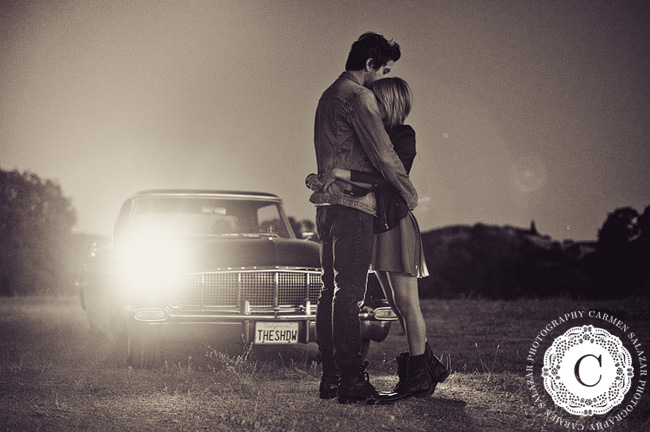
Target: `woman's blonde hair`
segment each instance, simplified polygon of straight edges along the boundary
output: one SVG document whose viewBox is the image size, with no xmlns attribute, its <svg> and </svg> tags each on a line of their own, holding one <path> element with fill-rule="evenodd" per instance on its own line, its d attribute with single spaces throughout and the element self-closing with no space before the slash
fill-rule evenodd
<svg viewBox="0 0 650 432">
<path fill-rule="evenodd" d="M 407 83 L 403 79 L 396 77 L 390 77 L 377 80 L 370 84 L 369 88 L 373 91 L 379 103 L 383 108 L 386 114 L 384 121 L 386 126 L 389 130 L 398 125 L 402 125 L 410 112 L 412 103 L 412 93 Z"/>
</svg>

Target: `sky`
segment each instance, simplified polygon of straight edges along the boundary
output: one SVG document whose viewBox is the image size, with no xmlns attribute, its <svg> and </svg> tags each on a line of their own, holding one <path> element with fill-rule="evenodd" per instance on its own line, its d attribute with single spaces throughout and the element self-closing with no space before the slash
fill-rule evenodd
<svg viewBox="0 0 650 432">
<path fill-rule="evenodd" d="M 650 201 L 650 1 L 569 0 L 504 0 L 376 1 L 292 0 L 258 1 L 187 0 L 165 1 L 32 0 L 0 2 L 0 169 L 26 171 L 57 181 L 78 212 L 76 231 L 108 235 L 123 201 L 138 190 L 157 188 L 233 189 L 272 192 L 283 198 L 287 215 L 313 221 L 315 211 L 303 182 L 306 175 L 316 170 L 313 142 L 314 111 L 321 93 L 342 73 L 350 46 L 364 31 L 375 31 L 400 44 L 403 53 L 390 74 L 406 79 L 414 94 L 414 106 L 407 122 L 416 130 L 418 155 L 410 175 L 421 199 L 416 214 L 422 231 L 458 224 L 508 225 L 527 229 L 533 219 L 539 232 L 556 240 L 593 241 L 608 214 L 627 205 L 642 213 Z"/>
</svg>

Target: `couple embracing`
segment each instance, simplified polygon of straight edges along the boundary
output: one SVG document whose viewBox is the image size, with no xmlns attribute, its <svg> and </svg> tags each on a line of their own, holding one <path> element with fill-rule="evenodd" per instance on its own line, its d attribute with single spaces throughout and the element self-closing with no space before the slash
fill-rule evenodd
<svg viewBox="0 0 650 432">
<path fill-rule="evenodd" d="M 412 211 L 417 205 L 417 193 L 408 176 L 416 153 L 414 129 L 403 123 L 410 112 L 412 95 L 406 82 L 399 78 L 384 78 L 401 55 L 399 45 L 375 33 L 365 33 L 352 45 L 344 73 L 321 95 L 316 112 L 314 140 L 319 174 L 308 175 L 305 184 L 314 191 L 309 200 L 316 205 L 316 222 L 319 237 L 323 284 L 318 303 L 316 325 L 323 370 L 319 397 L 326 399 L 337 397 L 340 403 L 364 402 L 375 404 L 388 404 L 404 398 L 430 396 L 438 383 L 444 381 L 449 373 L 433 354 L 426 335 L 426 325 L 420 308 L 417 279 L 428 275 L 418 225 Z M 385 294 L 406 333 L 408 350 L 397 357 L 399 382 L 391 392 L 378 392 L 371 384 L 360 352 L 361 342 L 358 304 L 365 297 L 368 269 L 375 272 Z"/>
</svg>

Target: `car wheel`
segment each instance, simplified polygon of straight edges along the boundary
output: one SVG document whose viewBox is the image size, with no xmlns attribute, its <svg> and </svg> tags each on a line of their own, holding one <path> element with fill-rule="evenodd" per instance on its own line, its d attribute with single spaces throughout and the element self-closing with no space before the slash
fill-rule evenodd
<svg viewBox="0 0 650 432">
<path fill-rule="evenodd" d="M 136 368 L 152 368 L 156 366 L 161 362 L 162 352 L 161 344 L 154 338 L 148 339 L 144 337 L 140 337 L 129 334 L 127 338 L 127 364 Z"/>
<path fill-rule="evenodd" d="M 362 339 L 361 352 L 361 357 L 364 361 L 367 357 L 370 346 L 371 339 Z"/>
</svg>

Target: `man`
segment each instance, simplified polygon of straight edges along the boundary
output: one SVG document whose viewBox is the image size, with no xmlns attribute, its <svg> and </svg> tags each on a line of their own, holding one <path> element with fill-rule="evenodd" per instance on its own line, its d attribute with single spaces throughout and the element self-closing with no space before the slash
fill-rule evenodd
<svg viewBox="0 0 650 432">
<path fill-rule="evenodd" d="M 329 185 L 325 191 L 313 193 L 309 200 L 317 206 L 316 222 L 321 244 L 322 288 L 318 303 L 316 325 L 323 365 L 323 375 L 320 386 L 320 398 L 338 397 L 339 403 L 351 403 L 364 400 L 374 404 L 379 401 L 377 393 L 370 383 L 360 354 L 361 342 L 359 314 L 359 303 L 364 297 L 372 249 L 374 220 L 376 205 L 374 194 L 356 196 L 352 185 L 341 180 L 325 179 L 325 183 Z M 411 211 L 417 204 L 417 194 L 392 146 L 381 119 L 375 96 L 366 86 L 390 72 L 392 66 L 401 56 L 399 45 L 375 33 L 365 33 L 352 45 L 346 65 L 346 71 L 321 95 L 316 113 L 314 138 L 319 177 L 335 168 L 380 173 L 401 193 Z"/>
</svg>

